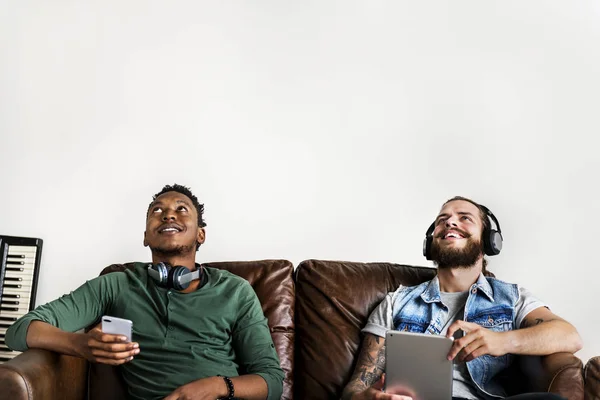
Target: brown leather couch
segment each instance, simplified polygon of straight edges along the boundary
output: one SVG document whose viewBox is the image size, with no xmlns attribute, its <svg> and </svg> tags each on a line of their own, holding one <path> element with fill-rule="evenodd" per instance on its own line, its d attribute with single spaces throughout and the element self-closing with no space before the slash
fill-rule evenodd
<svg viewBox="0 0 600 400">
<path fill-rule="evenodd" d="M 585 400 L 600 400 L 600 356 L 589 359 L 585 366 L 584 374 L 585 382 Z"/>
<path fill-rule="evenodd" d="M 371 312 L 388 292 L 395 290 L 400 285 L 415 285 L 432 278 L 436 270 L 428 268 L 385 263 L 361 263 L 309 260 L 301 263 L 296 270 L 296 350 L 294 382 L 296 399 L 339 399 L 344 386 L 351 376 L 361 343 L 361 330 Z M 583 370 L 581 360 L 570 353 L 558 353 L 543 357 L 520 357 L 514 368 L 506 374 L 506 387 L 511 394 L 536 391 L 557 393 L 569 399 L 583 399 Z"/>
<path fill-rule="evenodd" d="M 294 272 L 291 263 L 281 260 L 269 261 L 212 263 L 207 265 L 228 270 L 247 279 L 253 286 L 263 307 L 285 374 L 283 400 L 338 399 L 353 370 L 361 339 L 360 329 L 364 326 L 370 313 L 387 293 L 394 290 L 399 284 L 412 285 L 431 279 L 434 273 L 433 269 L 386 263 L 358 263 L 310 260 L 302 262 Z M 113 368 L 97 364 L 91 365 L 84 360 L 41 350 L 29 350 L 7 363 L 0 366 L 0 399 L 70 400 L 97 399 L 119 399 L 122 394 L 122 385 Z M 581 360 L 569 353 L 559 353 L 544 357 L 521 357 L 519 363 L 506 376 L 507 387 L 511 393 L 530 391 L 547 391 L 560 394 L 569 399 L 584 399 L 583 370 Z M 122 264 L 105 268 L 104 273 L 123 269 Z"/>
</svg>

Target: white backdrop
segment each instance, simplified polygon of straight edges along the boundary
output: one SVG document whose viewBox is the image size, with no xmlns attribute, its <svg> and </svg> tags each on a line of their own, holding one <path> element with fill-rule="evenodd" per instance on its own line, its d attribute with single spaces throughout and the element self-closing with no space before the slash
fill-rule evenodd
<svg viewBox="0 0 600 400">
<path fill-rule="evenodd" d="M 198 261 L 285 258 L 297 264 L 307 258 L 380 261 L 427 265 L 421 254 L 422 236 L 443 202 L 454 195 L 468 196 L 490 207 L 500 219 L 505 239 L 503 254 L 490 260 L 490 267 L 500 278 L 525 285 L 581 331 L 585 347 L 577 354 L 584 360 L 600 354 L 598 300 L 597 231 L 600 221 L 597 159 L 600 94 L 600 2 L 545 0 L 403 2 L 289 1 L 113 1 L 5 0 L 0 8 L 0 234 L 43 238 L 44 246 L 37 303 L 48 301 L 77 287 L 110 263 L 150 259 L 142 243 L 145 210 L 153 195 L 167 182 L 188 185 L 206 205 L 207 241 L 198 254 Z"/>
</svg>

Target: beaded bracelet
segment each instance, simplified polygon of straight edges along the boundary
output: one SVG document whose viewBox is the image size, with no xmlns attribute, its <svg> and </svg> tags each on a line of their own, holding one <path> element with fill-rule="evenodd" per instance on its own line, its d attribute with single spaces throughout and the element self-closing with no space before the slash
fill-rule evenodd
<svg viewBox="0 0 600 400">
<path fill-rule="evenodd" d="M 223 378 L 228 389 L 228 393 L 227 397 L 222 397 L 218 399 L 220 400 L 230 400 L 234 399 L 234 387 L 233 383 L 229 377 L 220 375 L 216 375 Z"/>
</svg>

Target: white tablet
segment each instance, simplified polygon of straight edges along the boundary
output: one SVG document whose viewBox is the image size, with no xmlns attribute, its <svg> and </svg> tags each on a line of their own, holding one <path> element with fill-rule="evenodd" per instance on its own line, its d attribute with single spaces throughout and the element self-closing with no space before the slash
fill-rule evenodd
<svg viewBox="0 0 600 400">
<path fill-rule="evenodd" d="M 453 369 L 453 362 L 446 359 L 454 340 L 445 336 L 397 331 L 388 331 L 386 335 L 386 363 L 385 392 L 391 392 L 398 390 L 403 390 L 408 394 L 412 395 L 413 400 L 452 400 Z"/>
</svg>

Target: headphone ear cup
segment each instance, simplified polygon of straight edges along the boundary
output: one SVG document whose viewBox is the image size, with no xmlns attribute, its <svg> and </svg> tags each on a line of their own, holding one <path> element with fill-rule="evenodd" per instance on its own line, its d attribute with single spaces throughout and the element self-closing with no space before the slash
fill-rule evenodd
<svg viewBox="0 0 600 400">
<path fill-rule="evenodd" d="M 191 282 L 181 283 L 181 278 L 187 274 L 192 272 L 188 269 L 182 266 L 178 266 L 171 269 L 168 280 L 169 282 L 169 287 L 170 287 L 176 290 L 183 290 L 187 288 Z"/>
<path fill-rule="evenodd" d="M 165 263 L 161 262 L 155 265 L 151 264 L 148 268 L 149 274 L 154 281 L 160 286 L 166 287 L 168 284 L 168 279 L 169 273 L 171 269 L 170 265 Z"/>
<path fill-rule="evenodd" d="M 429 227 L 426 232 L 426 236 L 423 242 L 423 254 L 426 258 L 427 260 L 431 260 L 431 250 L 433 239 L 433 234 L 435 227 L 435 222 L 429 226 Z"/>
<path fill-rule="evenodd" d="M 486 243 L 484 243 L 484 248 L 486 255 L 492 256 L 497 255 L 501 252 L 503 244 L 503 239 L 501 233 L 496 230 L 492 229 L 486 237 Z"/>
<path fill-rule="evenodd" d="M 433 239 L 433 235 L 429 235 L 424 239 L 423 244 L 423 254 L 426 258 L 427 260 L 431 260 L 430 253 L 431 255 L 431 248 Z"/>
</svg>

